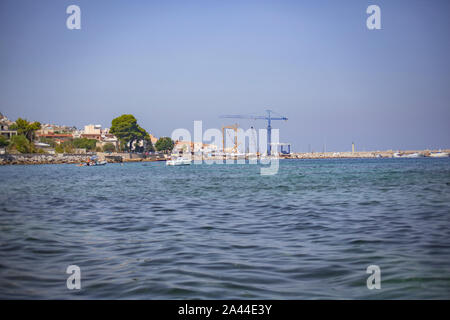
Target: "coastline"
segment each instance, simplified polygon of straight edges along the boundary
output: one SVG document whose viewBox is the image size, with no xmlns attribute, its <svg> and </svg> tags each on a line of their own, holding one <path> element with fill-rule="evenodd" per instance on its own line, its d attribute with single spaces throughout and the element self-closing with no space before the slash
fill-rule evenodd
<svg viewBox="0 0 450 320">
<path fill-rule="evenodd" d="M 95 155 L 102 161 L 106 160 L 109 163 L 136 162 L 165 161 L 165 158 L 161 158 L 154 155 L 148 156 L 141 154 L 115 153 L 110 154 L 102 153 L 94 153 L 90 154 L 0 154 L 0 165 L 29 165 L 52 164 L 78 164 L 86 161 L 91 157 Z"/>
<path fill-rule="evenodd" d="M 109 163 L 140 162 L 145 162 L 166 161 L 165 155 L 147 155 L 136 153 L 99 153 L 88 154 L 0 154 L 0 165 L 27 165 L 50 164 L 78 164 L 87 161 L 91 156 L 96 155 L 101 161 L 105 160 Z M 381 158 L 394 158 L 395 151 L 390 150 L 388 151 L 373 151 L 351 152 L 336 152 L 298 153 L 294 153 L 287 155 L 279 155 L 278 159 L 336 159 Z M 450 153 L 450 149 L 445 149 L 441 150 L 414 150 L 402 151 L 399 153 L 406 155 L 418 153 L 425 157 L 429 157 L 431 153 L 442 152 Z M 193 159 L 201 159 L 201 157 L 194 155 Z M 203 157 L 204 160 L 213 159 L 209 157 Z"/>
<path fill-rule="evenodd" d="M 395 151 L 391 150 L 381 151 L 375 151 L 335 152 L 325 152 L 303 153 L 293 153 L 289 155 L 282 156 L 283 158 L 292 159 L 329 159 L 366 158 L 394 158 L 394 154 L 399 153 L 403 156 L 417 153 L 425 157 L 429 157 L 433 153 L 443 152 L 446 153 L 450 153 L 450 149 L 443 149 L 439 150 L 435 149 L 432 150 L 429 149 L 425 150 L 409 150 Z"/>
</svg>

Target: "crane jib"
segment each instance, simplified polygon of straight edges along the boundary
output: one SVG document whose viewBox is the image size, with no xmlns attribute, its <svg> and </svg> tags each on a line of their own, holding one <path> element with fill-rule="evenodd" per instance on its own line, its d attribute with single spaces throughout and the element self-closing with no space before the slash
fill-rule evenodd
<svg viewBox="0 0 450 320">
<path fill-rule="evenodd" d="M 267 120 L 268 145 L 267 147 L 268 155 L 271 155 L 271 129 L 272 129 L 271 125 L 271 121 L 274 120 L 283 120 L 287 121 L 289 119 L 286 117 L 273 117 L 271 116 L 272 110 L 266 110 L 267 114 L 267 116 L 261 116 L 241 115 L 223 115 L 219 117 L 222 118 L 229 118 L 240 119 L 261 120 Z"/>
</svg>

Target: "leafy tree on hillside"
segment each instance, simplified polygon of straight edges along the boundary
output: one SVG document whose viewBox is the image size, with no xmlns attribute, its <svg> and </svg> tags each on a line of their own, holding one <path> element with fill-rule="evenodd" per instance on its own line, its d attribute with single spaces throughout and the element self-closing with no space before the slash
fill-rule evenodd
<svg viewBox="0 0 450 320">
<path fill-rule="evenodd" d="M 93 139 L 82 138 L 79 138 L 75 139 L 71 142 L 75 148 L 85 149 L 89 151 L 93 151 L 97 148 L 96 147 L 97 140 Z"/>
<path fill-rule="evenodd" d="M 33 153 L 35 152 L 35 148 L 33 144 L 23 135 L 16 135 L 11 138 L 9 148 L 11 150 L 15 150 L 21 153 Z"/>
<path fill-rule="evenodd" d="M 2 135 L 0 135 L 0 148 L 3 148 L 8 146 L 9 145 L 9 141 Z"/>
<path fill-rule="evenodd" d="M 41 128 L 41 124 L 38 122 L 30 122 L 25 119 L 19 118 L 18 118 L 15 123 L 16 124 L 11 125 L 11 130 L 15 130 L 19 133 L 17 134 L 25 136 L 28 141 L 32 142 L 35 138 L 35 131 L 39 130 Z"/>
<path fill-rule="evenodd" d="M 110 133 L 114 134 L 120 141 L 123 147 L 127 150 L 131 151 L 133 147 L 134 142 L 144 141 L 144 147 L 142 148 L 136 145 L 136 150 L 142 151 L 152 149 L 150 137 L 146 130 L 140 127 L 137 123 L 136 119 L 133 115 L 130 114 L 126 115 L 122 115 L 112 120 L 112 124 L 110 129 Z M 145 150 L 138 150 L 143 149 Z"/>
<path fill-rule="evenodd" d="M 64 149 L 64 153 L 72 154 L 75 153 L 74 147 L 75 148 L 72 142 L 73 141 L 67 141 L 63 143 L 62 146 Z"/>
<path fill-rule="evenodd" d="M 113 152 L 115 151 L 115 147 L 114 144 L 110 143 L 108 143 L 103 146 L 103 151 L 106 152 Z"/>
<path fill-rule="evenodd" d="M 64 149 L 63 145 L 56 145 L 55 150 L 56 153 L 64 153 Z"/>
<path fill-rule="evenodd" d="M 174 146 L 174 141 L 169 137 L 161 137 L 155 144 L 155 146 L 156 150 L 160 151 L 169 152 L 173 150 Z"/>
</svg>

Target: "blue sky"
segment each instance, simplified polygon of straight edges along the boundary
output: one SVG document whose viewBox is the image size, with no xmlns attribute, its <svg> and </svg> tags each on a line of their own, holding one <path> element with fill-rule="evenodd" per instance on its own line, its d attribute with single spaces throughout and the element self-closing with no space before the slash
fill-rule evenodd
<svg viewBox="0 0 450 320">
<path fill-rule="evenodd" d="M 176 128 L 193 129 L 193 120 L 203 120 L 205 128 L 217 128 L 236 121 L 218 118 L 222 114 L 262 114 L 268 108 L 288 117 L 290 121 L 273 123 L 280 129 L 281 141 L 292 142 L 294 151 L 322 150 L 325 144 L 328 151 L 349 151 L 354 140 L 358 150 L 450 148 L 450 61 L 450 2 L 433 0 L 387 1 L 375 0 L 319 1 L 212 1 L 101 1 L 45 1 L 1 0 L 0 5 L 0 111 L 13 120 L 20 117 L 47 123 L 82 126 L 91 123 L 109 126 L 113 117 L 126 113 L 134 114 L 142 126 L 157 136 L 167 136 Z M 66 25 L 66 7 L 72 4 L 80 5 L 82 15 L 82 30 L 67 30 Z M 366 9 L 371 3 L 381 7 L 382 30 L 367 30 L 366 25 Z M 236 120 L 244 128 L 251 126 L 264 127 L 265 122 Z"/>
</svg>

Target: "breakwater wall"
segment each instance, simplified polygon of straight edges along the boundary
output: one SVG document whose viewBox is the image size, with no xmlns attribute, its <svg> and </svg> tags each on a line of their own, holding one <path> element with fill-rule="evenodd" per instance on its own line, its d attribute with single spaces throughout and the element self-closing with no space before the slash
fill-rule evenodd
<svg viewBox="0 0 450 320">
<path fill-rule="evenodd" d="M 431 153 L 445 152 L 448 153 L 450 152 L 449 148 L 444 150 L 413 150 L 395 151 L 391 150 L 383 151 L 367 151 L 345 152 L 327 152 L 293 153 L 289 155 L 282 155 L 283 158 L 294 159 L 314 159 L 351 158 L 393 158 L 395 153 L 398 153 L 403 156 L 412 154 L 417 153 L 425 157 L 429 157 Z"/>
<path fill-rule="evenodd" d="M 0 154 L 0 165 L 31 164 L 49 164 L 80 163 L 86 161 L 91 157 L 91 155 L 85 154 Z"/>
<path fill-rule="evenodd" d="M 97 153 L 97 154 L 100 160 L 105 160 L 109 162 L 139 162 L 158 161 L 162 161 L 166 159 L 165 155 L 161 154 L 154 154 L 132 153 L 99 153 L 101 152 Z"/>
<path fill-rule="evenodd" d="M 0 154 L 0 165 L 10 165 L 33 164 L 73 164 L 85 162 L 95 154 Z M 156 161 L 160 161 L 165 160 L 164 155 L 146 155 L 140 154 L 118 153 L 95 153 L 101 161 L 105 160 L 110 163 L 127 162 Z"/>
</svg>

